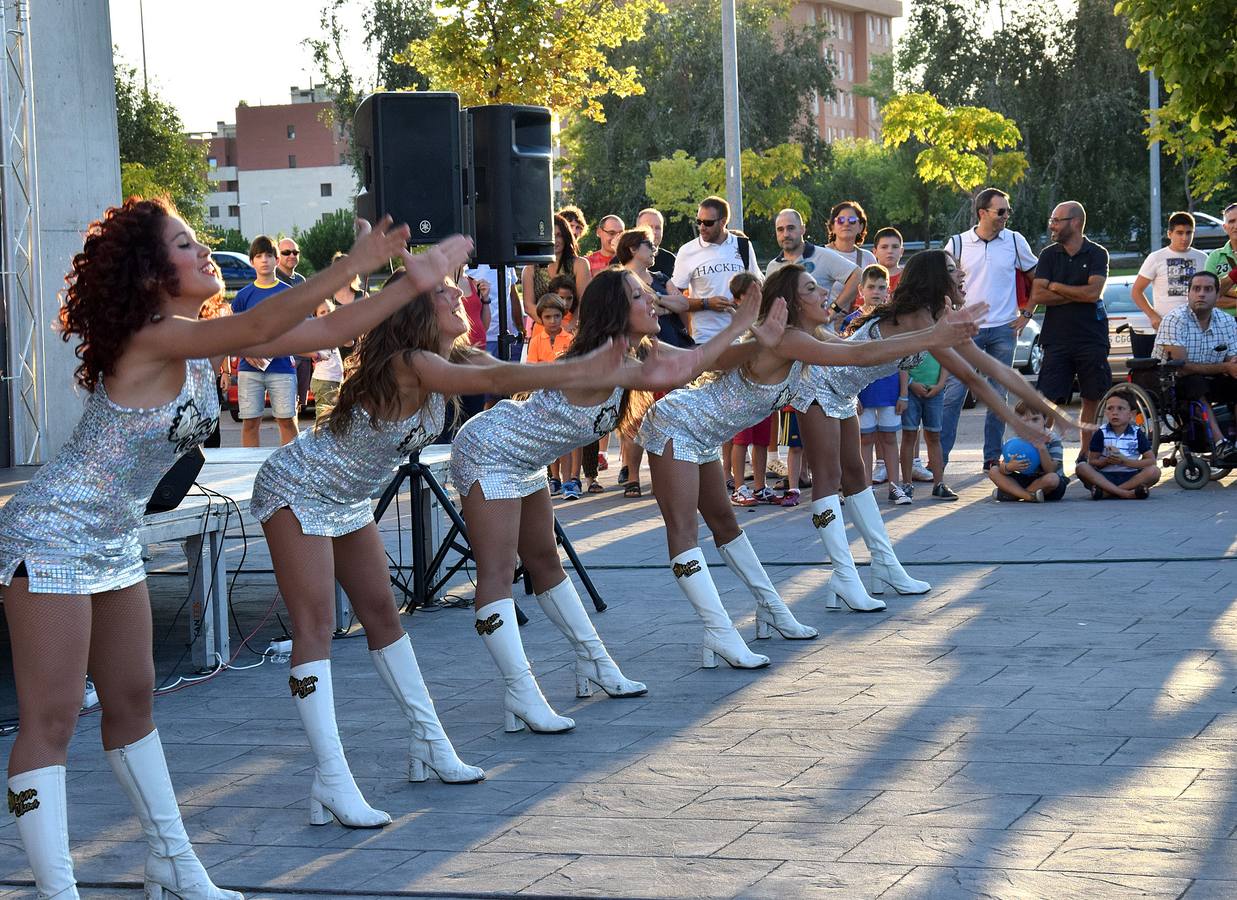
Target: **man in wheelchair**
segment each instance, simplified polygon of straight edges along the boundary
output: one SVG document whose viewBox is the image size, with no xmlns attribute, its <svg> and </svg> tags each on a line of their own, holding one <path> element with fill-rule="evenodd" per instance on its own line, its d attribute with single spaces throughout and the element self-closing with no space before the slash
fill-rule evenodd
<svg viewBox="0 0 1237 900">
<path fill-rule="evenodd" d="M 1214 314 L 1219 294 L 1219 279 L 1213 272 L 1199 271 L 1189 281 L 1188 304 L 1171 311 L 1164 316 L 1154 343 L 1153 356 L 1163 362 L 1174 361 L 1182 364 L 1176 381 L 1179 399 L 1201 401 L 1208 405 L 1208 418 L 1216 461 L 1225 465 L 1237 465 L 1237 450 L 1220 430 L 1211 404 L 1227 404 L 1231 410 L 1237 403 L 1237 320 L 1226 314 Z"/>
</svg>

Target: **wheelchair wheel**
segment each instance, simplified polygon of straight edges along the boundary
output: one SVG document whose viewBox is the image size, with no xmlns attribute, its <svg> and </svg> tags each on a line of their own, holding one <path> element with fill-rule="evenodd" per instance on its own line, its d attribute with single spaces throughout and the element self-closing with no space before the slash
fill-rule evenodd
<svg viewBox="0 0 1237 900">
<path fill-rule="evenodd" d="M 1147 391 L 1132 383 L 1121 383 L 1109 389 L 1099 401 L 1096 413 L 1096 424 L 1102 425 L 1104 421 L 1104 410 L 1106 402 L 1112 394 L 1119 392 L 1133 398 L 1134 403 L 1133 414 L 1133 422 L 1143 429 L 1150 441 L 1153 457 L 1157 458 L 1161 436 L 1160 422 L 1155 402 Z"/>
<path fill-rule="evenodd" d="M 1186 490 L 1198 490 L 1204 487 L 1209 481 L 1211 477 L 1211 468 L 1207 461 L 1197 456 L 1186 456 L 1179 461 L 1174 472 L 1174 479 L 1179 486 Z"/>
</svg>

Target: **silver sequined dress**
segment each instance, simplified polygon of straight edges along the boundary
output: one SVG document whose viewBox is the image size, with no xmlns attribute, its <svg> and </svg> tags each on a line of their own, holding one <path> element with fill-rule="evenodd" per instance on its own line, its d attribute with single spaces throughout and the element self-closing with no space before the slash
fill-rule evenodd
<svg viewBox="0 0 1237 900">
<path fill-rule="evenodd" d="M 703 379 L 692 385 L 675 390 L 656 401 L 645 415 L 636 440 L 645 449 L 659 456 L 663 455 L 667 443 L 673 439 L 673 457 L 677 460 L 699 464 L 720 460 L 719 447 L 740 431 L 756 424 L 787 405 L 802 380 L 806 366 L 802 362 L 794 361 L 785 379 L 777 383 L 763 384 L 751 381 L 741 366 L 716 377 Z"/>
<path fill-rule="evenodd" d="M 452 446 L 451 477 L 461 496 L 467 495 L 474 484 L 479 483 L 487 500 L 523 498 L 547 487 L 545 467 L 556 459 L 605 435 L 617 426 L 623 388 L 615 388 L 611 395 L 599 404 L 588 406 L 573 406 L 559 390 L 536 391 L 527 401 L 503 400 L 488 410 L 469 419 L 456 436 Z"/>
<path fill-rule="evenodd" d="M 181 455 L 202 443 L 216 428 L 219 412 L 215 375 L 209 359 L 187 360 L 184 383 L 174 400 L 157 408 L 127 408 L 110 401 L 102 380 L 90 396 L 75 431 L 52 462 L 46 464 L 0 511 L 0 583 L 9 585 L 16 569 L 24 560 L 31 592 L 82 595 L 114 590 L 133 585 L 145 578 L 139 534 L 146 505 L 159 481 Z"/>
<path fill-rule="evenodd" d="M 813 402 L 817 402 L 828 417 L 844 419 L 857 415 L 857 397 L 862 390 L 875 381 L 901 370 L 908 371 L 920 364 L 925 353 L 920 352 L 910 356 L 872 366 L 808 366 L 808 372 L 791 404 L 797 411 L 806 412 Z M 881 339 L 877 319 L 871 319 L 846 340 L 861 342 Z"/>
<path fill-rule="evenodd" d="M 411 454 L 434 440 L 442 430 L 445 414 L 445 397 L 432 393 L 419 411 L 404 420 L 383 422 L 374 427 L 368 413 L 359 406 L 346 434 L 338 437 L 325 426 L 304 431 L 293 441 L 272 453 L 259 469 L 252 494 L 251 512 L 261 523 L 266 521 L 280 508 L 289 507 L 296 516 L 304 534 L 331 537 L 349 534 L 373 522 L 370 498 L 389 483 L 395 469 Z"/>
</svg>

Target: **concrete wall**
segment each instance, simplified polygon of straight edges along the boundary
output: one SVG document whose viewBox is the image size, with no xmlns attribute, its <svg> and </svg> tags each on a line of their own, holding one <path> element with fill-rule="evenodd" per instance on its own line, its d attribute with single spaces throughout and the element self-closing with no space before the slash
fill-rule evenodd
<svg viewBox="0 0 1237 900">
<path fill-rule="evenodd" d="M 324 213 L 352 207 L 356 189 L 355 172 L 350 165 L 248 170 L 241 168 L 238 172 L 240 207 L 240 229 L 248 240 L 263 232 L 270 235 L 290 235 L 294 226 L 305 230 L 316 223 Z M 331 184 L 331 196 L 322 196 L 322 184 Z"/>
<path fill-rule="evenodd" d="M 31 5 L 31 43 L 40 217 L 39 260 L 44 321 L 57 322 L 60 292 L 73 255 L 81 250 L 85 228 L 109 206 L 119 202 L 121 189 L 108 0 L 41 0 Z M 45 336 L 46 353 L 37 372 L 47 396 L 39 461 L 51 459 L 75 426 L 84 397 L 74 389 L 73 371 L 77 364 L 72 347 L 53 333 Z"/>
</svg>

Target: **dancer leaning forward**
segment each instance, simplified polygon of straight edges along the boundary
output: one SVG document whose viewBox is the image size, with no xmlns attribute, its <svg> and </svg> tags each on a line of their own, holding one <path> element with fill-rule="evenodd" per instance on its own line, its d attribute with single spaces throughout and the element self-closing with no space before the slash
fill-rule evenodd
<svg viewBox="0 0 1237 900">
<path fill-rule="evenodd" d="M 392 822 L 388 813 L 371 808 L 356 785 L 345 758 L 336 723 L 330 659 L 333 625 L 333 584 L 339 581 L 364 628 L 372 662 L 411 726 L 409 781 L 425 781 L 430 771 L 445 783 L 476 783 L 484 778 L 483 770 L 460 761 L 440 723 L 392 598 L 384 548 L 372 515 L 370 498 L 389 480 L 398 464 L 442 433 L 449 394 L 509 393 L 553 386 L 606 389 L 623 360 L 623 347 L 609 344 L 590 354 L 547 365 L 504 364 L 470 347 L 460 288 L 448 280 L 442 280 L 360 338 L 335 406 L 324 421 L 274 453 L 259 469 L 251 507 L 264 529 L 280 589 L 292 617 L 293 645 L 290 689 L 316 761 L 308 808 L 311 824 L 324 825 L 334 817 L 347 827 L 380 827 Z M 401 269 L 387 283 L 386 291 L 414 292 Z M 451 271 L 464 260 L 460 253 L 447 261 Z M 409 271 L 420 257 L 404 256 Z"/>
<path fill-rule="evenodd" d="M 805 455 L 813 475 L 811 517 L 833 565 L 827 606 L 865 612 L 885 610 L 884 602 L 869 595 L 858 575 L 846 536 L 842 497 L 845 493 L 845 514 L 857 528 L 872 557 L 872 594 L 882 594 L 886 586 L 903 595 L 923 594 L 932 589 L 930 583 L 913 578 L 904 570 L 894 551 L 862 462 L 856 407 L 859 392 L 871 382 L 900 370 L 908 371 L 921 363 L 921 353 L 878 364 L 811 366 L 791 405 L 797 410 Z M 986 309 L 986 304 L 964 305 L 964 272 L 949 253 L 941 250 L 926 250 L 915 255 L 906 265 L 890 302 L 865 317 L 847 340 L 833 338 L 830 346 L 884 344 L 953 317 L 952 310 Z M 941 366 L 967 384 L 974 396 L 1007 422 L 1021 436 L 1032 441 L 1046 439 L 1047 433 L 1024 422 L 989 384 L 989 377 L 1036 409 L 1065 426 L 1077 430 L 1079 424 L 1033 389 L 1018 372 L 990 357 L 968 340 L 951 347 L 928 347 Z M 811 276 L 800 269 L 799 292 L 820 293 L 808 281 Z"/>
<path fill-rule="evenodd" d="M 672 573 L 704 625 L 703 666 L 713 668 L 718 655 L 733 668 L 758 668 L 768 665 L 770 659 L 749 649 L 726 613 L 698 542 L 697 509 L 702 516 L 725 563 L 751 591 L 756 600 L 757 639 L 769 638 L 775 630 L 785 639 L 815 639 L 817 630 L 798 622 L 778 594 L 744 532 L 739 527 L 728 499 L 718 448 L 730 436 L 783 408 L 801 387 L 807 366 L 874 365 L 919 350 L 969 343 L 983 310 L 979 307 L 952 314 L 931 327 L 879 342 L 860 344 L 817 340 L 813 332 L 828 319 L 828 295 L 802 266 L 787 265 L 770 277 L 762 289 L 753 276 L 737 275 L 731 293 L 760 303 L 760 317 L 751 330 L 754 338 L 727 350 L 717 368 L 733 365 L 728 371 L 713 373 L 656 401 L 645 416 L 636 440 L 647 450 L 656 498 L 665 523 Z"/>
<path fill-rule="evenodd" d="M 477 564 L 476 628 L 505 680 L 506 730 L 558 733 L 575 727 L 572 719 L 556 714 L 540 691 L 526 658 L 515 620 L 511 583 L 518 559 L 530 574 L 540 607 L 574 648 L 577 697 L 591 696 L 594 685 L 611 697 L 636 697 L 648 692 L 644 684 L 627 679 L 607 652 L 560 561 L 553 528 L 554 517 L 544 470 L 555 459 L 627 423 L 634 413 L 630 392 L 670 390 L 687 382 L 713 364 L 724 349 L 757 319 L 759 300 L 746 302 L 735 314 L 730 325 L 707 343 L 689 350 L 661 346 L 648 341 L 660 331 L 654 299 L 635 275 L 619 267 L 600 271 L 584 291 L 576 337 L 561 361 L 590 353 L 612 341 L 629 344 L 635 352 L 610 379 L 611 387 L 593 390 L 543 390 L 522 401 L 504 401 L 469 420 L 454 440 L 451 475 L 463 501 L 463 511 Z"/>
<path fill-rule="evenodd" d="M 384 220 L 371 232 L 366 225 L 349 255 L 313 278 L 242 314 L 199 321 L 200 304 L 221 290 L 208 251 L 181 217 L 162 201 L 133 198 L 89 226 L 83 250 L 74 257 L 65 298 L 62 336 L 79 338 L 77 380 L 89 394 L 82 417 L 63 449 L 0 512 L 0 576 L 11 639 L 20 728 L 9 758 L 8 801 L 41 898 L 78 898 L 68 842 L 65 763 L 89 671 L 102 705 L 101 735 L 107 761 L 133 806 L 148 845 L 144 879 L 148 899 L 237 900 L 241 894 L 215 887 L 192 849 L 181 818 L 152 713 L 154 680 L 151 615 L 139 536 L 144 509 L 158 481 L 183 453 L 201 444 L 217 425 L 219 407 L 214 374 L 223 355 L 266 357 L 308 352 L 342 343 L 378 323 L 408 299 L 385 296 L 309 321 L 320 300 L 386 262 L 403 247 L 409 231 Z"/>
</svg>

